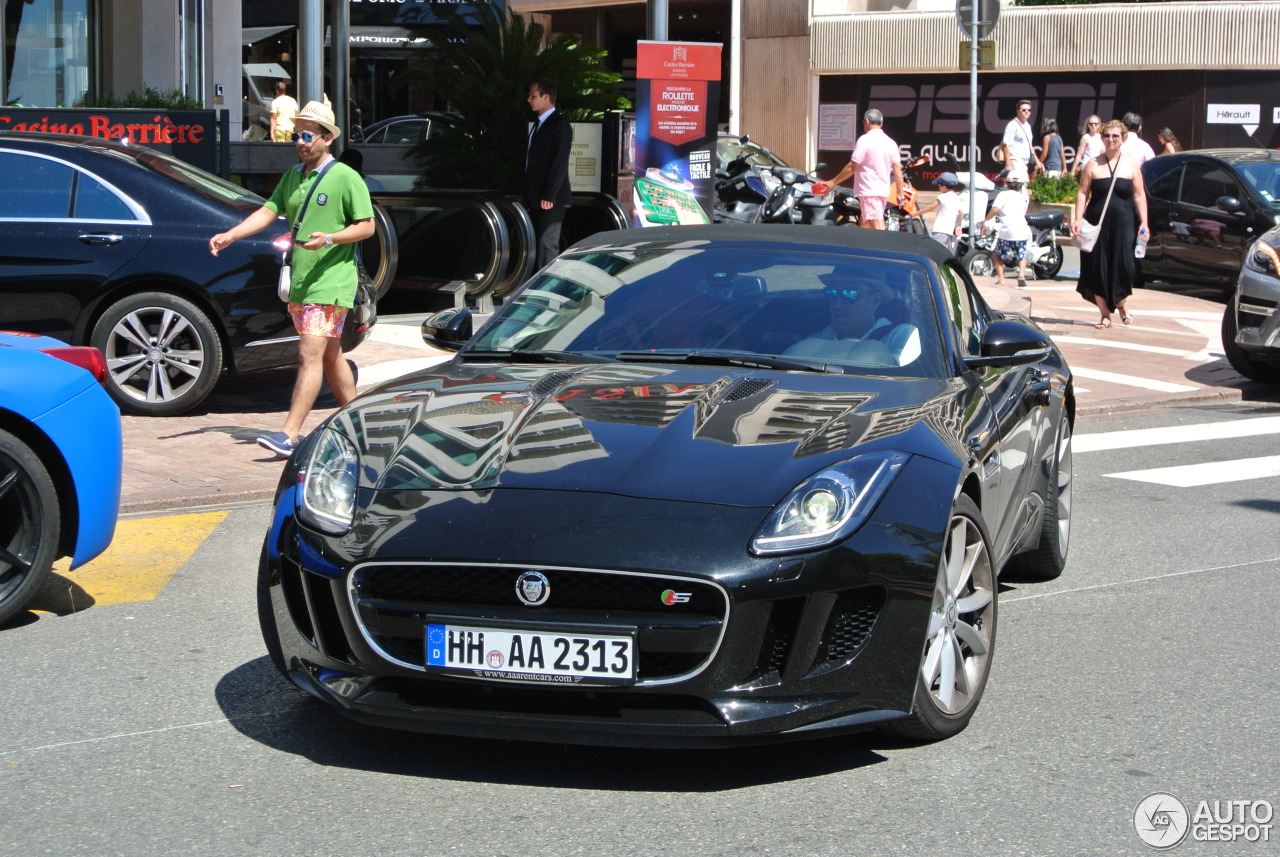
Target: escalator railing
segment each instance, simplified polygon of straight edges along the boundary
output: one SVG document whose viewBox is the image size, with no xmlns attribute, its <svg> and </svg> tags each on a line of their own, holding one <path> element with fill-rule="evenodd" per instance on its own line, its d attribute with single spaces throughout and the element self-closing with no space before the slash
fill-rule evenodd
<svg viewBox="0 0 1280 857">
<path fill-rule="evenodd" d="M 433 189 L 417 191 L 374 193 L 375 235 L 361 244 L 361 257 L 381 296 L 391 289 L 453 291 L 460 301 L 505 297 L 527 281 L 536 268 L 536 245 L 531 218 L 516 200 L 496 191 Z M 629 224 L 627 213 L 616 199 L 604 193 L 575 193 L 562 232 L 562 247 L 602 230 L 626 228 Z"/>
</svg>

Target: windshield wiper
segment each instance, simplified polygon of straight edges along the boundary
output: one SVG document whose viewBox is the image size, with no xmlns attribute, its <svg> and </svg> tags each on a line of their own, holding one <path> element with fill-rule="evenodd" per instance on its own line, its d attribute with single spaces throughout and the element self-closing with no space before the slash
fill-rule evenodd
<svg viewBox="0 0 1280 857">
<path fill-rule="evenodd" d="M 544 350 L 469 350 L 462 353 L 462 360 L 473 360 L 532 363 L 563 363 L 570 364 L 593 363 L 611 363 L 616 361 L 611 357 L 568 351 Z"/>
<path fill-rule="evenodd" d="M 699 365 L 725 365 L 793 371 L 810 371 L 839 374 L 845 372 L 841 366 L 834 366 L 824 361 L 795 357 L 784 357 L 728 351 L 695 351 L 681 352 L 659 352 L 635 351 L 621 352 L 616 355 L 618 361 L 629 362 L 681 363 Z"/>
</svg>

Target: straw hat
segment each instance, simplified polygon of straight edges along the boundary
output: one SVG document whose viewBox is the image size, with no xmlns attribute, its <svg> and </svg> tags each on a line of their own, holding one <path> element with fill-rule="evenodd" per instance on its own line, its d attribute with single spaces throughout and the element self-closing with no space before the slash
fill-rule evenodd
<svg viewBox="0 0 1280 857">
<path fill-rule="evenodd" d="M 335 116 L 332 109 L 317 101 L 309 101 L 295 116 L 293 121 L 308 120 L 318 124 L 335 137 L 340 137 L 340 129 L 335 123 Z"/>
</svg>

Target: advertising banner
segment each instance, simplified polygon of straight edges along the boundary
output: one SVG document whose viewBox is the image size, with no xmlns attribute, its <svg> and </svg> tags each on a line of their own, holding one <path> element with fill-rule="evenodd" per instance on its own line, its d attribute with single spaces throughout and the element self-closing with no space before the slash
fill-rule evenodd
<svg viewBox="0 0 1280 857">
<path fill-rule="evenodd" d="M 173 156 L 191 165 L 210 172 L 217 172 L 216 112 L 212 110 L 156 110 L 112 108 L 85 109 L 0 108 L 0 131 L 24 131 L 96 137 L 146 146 Z"/>
<path fill-rule="evenodd" d="M 714 188 L 715 156 L 722 48 L 721 44 L 642 41 L 638 42 L 635 150 L 635 180 L 632 196 L 634 224 L 641 226 L 710 223 Z"/>
</svg>

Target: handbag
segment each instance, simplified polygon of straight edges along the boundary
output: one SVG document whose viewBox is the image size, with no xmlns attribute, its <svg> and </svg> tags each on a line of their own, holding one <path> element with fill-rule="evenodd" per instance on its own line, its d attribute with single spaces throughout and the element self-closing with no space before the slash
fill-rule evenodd
<svg viewBox="0 0 1280 857">
<path fill-rule="evenodd" d="M 1111 171 L 1112 178 L 1107 198 L 1097 224 L 1091 224 L 1081 216 L 1078 235 L 1073 238 L 1073 244 L 1082 252 L 1091 252 L 1100 236 L 1101 226 L 1106 214 L 1115 184 L 1115 170 L 1113 165 Z"/>
<path fill-rule="evenodd" d="M 277 286 L 277 296 L 285 303 L 289 303 L 292 284 L 291 263 L 292 246 L 296 241 L 298 232 L 308 205 L 324 174 L 336 161 L 331 160 L 321 168 L 316 177 L 293 224 L 290 235 L 290 246 L 279 274 Z"/>
<path fill-rule="evenodd" d="M 377 291 L 373 281 L 362 262 L 357 255 L 357 269 L 358 281 L 353 306 L 348 312 L 341 337 L 341 348 L 344 353 L 353 350 L 366 339 L 377 321 Z"/>
</svg>

